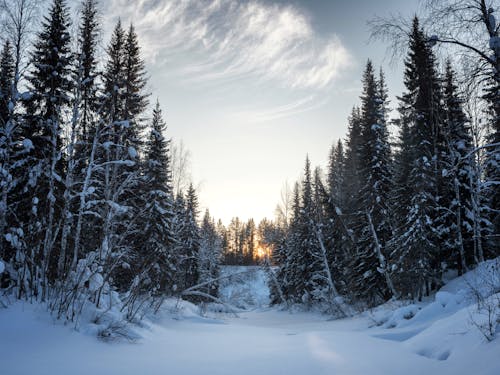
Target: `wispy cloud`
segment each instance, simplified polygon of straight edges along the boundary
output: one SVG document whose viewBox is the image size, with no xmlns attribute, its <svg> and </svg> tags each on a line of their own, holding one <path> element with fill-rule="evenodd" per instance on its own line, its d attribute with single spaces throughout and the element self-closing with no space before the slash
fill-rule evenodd
<svg viewBox="0 0 500 375">
<path fill-rule="evenodd" d="M 320 107 L 326 103 L 329 99 L 326 95 L 321 99 L 318 100 L 317 95 L 309 95 L 286 104 L 275 107 L 262 110 L 248 111 L 238 112 L 234 114 L 234 116 L 252 122 L 266 122 L 281 118 L 299 114 L 300 113 L 309 111 Z"/>
<path fill-rule="evenodd" d="M 329 85 L 350 62 L 349 52 L 334 34 L 327 37 L 318 35 L 313 29 L 309 19 L 295 6 L 273 5 L 253 0 L 239 2 L 230 0 L 108 0 L 111 9 L 121 16 L 124 22 L 132 21 L 140 34 L 144 53 L 147 59 L 155 64 L 163 64 L 172 59 L 179 59 L 185 63 L 180 72 L 186 79 L 204 81 L 231 80 L 241 78 L 249 78 L 263 80 L 275 80 L 288 87 L 305 88 L 322 88 Z M 115 19 L 108 18 L 105 21 L 110 28 Z"/>
</svg>

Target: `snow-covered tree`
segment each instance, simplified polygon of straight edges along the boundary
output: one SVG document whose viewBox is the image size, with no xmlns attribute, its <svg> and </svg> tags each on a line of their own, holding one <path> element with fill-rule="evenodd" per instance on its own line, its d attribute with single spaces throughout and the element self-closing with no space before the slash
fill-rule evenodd
<svg viewBox="0 0 500 375">
<path fill-rule="evenodd" d="M 436 218 L 438 213 L 438 200 L 436 143 L 438 138 L 439 116 L 439 82 L 435 66 L 435 59 L 417 18 L 414 18 L 410 36 L 408 56 L 405 61 L 405 70 L 404 81 L 407 91 L 402 97 L 402 123 L 407 126 L 410 138 L 403 141 L 410 141 L 409 147 L 400 151 L 403 160 L 410 161 L 410 166 L 401 166 L 410 170 L 406 187 L 411 186 L 412 191 L 408 207 L 391 245 L 398 288 L 406 295 L 419 299 L 430 290 L 431 284 L 436 282 L 439 246 L 436 240 L 437 230 Z M 400 187 L 403 191 L 405 186 Z"/>
<path fill-rule="evenodd" d="M 54 249 L 58 240 L 57 235 L 60 216 L 60 206 L 63 190 L 63 181 L 65 173 L 65 159 L 63 151 L 63 112 L 69 108 L 72 83 L 70 76 L 72 55 L 70 50 L 69 17 L 65 0 L 53 0 L 48 15 L 44 19 L 41 30 L 37 37 L 31 59 L 33 68 L 28 77 L 28 86 L 30 94 L 25 102 L 25 118 L 23 126 L 24 141 L 33 144 L 29 169 L 26 178 L 25 198 L 27 202 L 32 202 L 37 206 L 27 212 L 36 210 L 37 214 L 30 228 L 26 230 L 30 235 L 30 245 L 35 248 L 36 258 L 41 260 L 39 269 L 32 273 L 32 277 L 39 274 L 42 281 L 42 298 L 46 298 L 49 286 L 49 274 L 53 281 L 57 259 L 57 254 Z"/>
<path fill-rule="evenodd" d="M 352 262 L 353 280 L 351 284 L 352 292 L 365 301 L 369 300 L 374 303 L 392 296 L 396 293 L 393 286 L 389 270 L 387 266 L 388 251 L 386 246 L 392 234 L 392 228 L 389 215 L 390 197 L 392 189 L 392 166 L 390 155 L 389 136 L 386 124 L 386 105 L 387 95 L 382 74 L 379 81 L 376 79 L 371 61 L 369 59 L 363 77 L 363 87 L 361 113 L 361 136 L 362 140 L 360 148 L 361 162 L 359 168 L 362 172 L 362 184 L 360 193 L 361 211 L 357 213 L 360 222 L 359 235 L 356 254 Z"/>
<path fill-rule="evenodd" d="M 222 253 L 222 240 L 217 230 L 215 223 L 208 210 L 206 210 L 201 223 L 200 232 L 200 246 L 198 256 L 198 262 L 199 284 L 205 284 L 201 291 L 204 293 L 213 297 L 218 297 L 218 291 L 219 285 L 217 280 L 220 276 L 220 265 Z"/>
</svg>

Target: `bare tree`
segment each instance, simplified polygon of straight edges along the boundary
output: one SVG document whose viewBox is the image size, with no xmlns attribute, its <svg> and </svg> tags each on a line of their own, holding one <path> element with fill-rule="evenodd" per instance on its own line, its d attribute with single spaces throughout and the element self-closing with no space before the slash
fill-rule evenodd
<svg viewBox="0 0 500 375">
<path fill-rule="evenodd" d="M 276 219 L 279 225 L 286 228 L 290 222 L 292 211 L 293 198 L 293 194 L 290 186 L 287 180 L 283 185 L 281 190 L 280 197 L 280 201 L 276 207 L 275 211 Z"/>
<path fill-rule="evenodd" d="M 2 154 L 3 173 L 2 178 L 5 182 L 1 184 L 0 197 L 0 237 L 3 237 L 6 227 L 7 203 L 8 197 L 16 182 L 11 172 L 12 164 L 14 138 L 19 126 L 18 121 L 16 121 L 15 114 L 19 97 L 18 91 L 18 87 L 26 67 L 24 59 L 28 52 L 27 43 L 35 28 L 40 1 L 32 0 L 0 0 L 0 29 L 5 40 L 9 42 L 13 49 L 14 67 L 14 77 L 11 88 L 10 101 L 8 107 L 9 111 L 8 116 L 2 129 L 3 133 L 2 135 L 3 141 L 0 147 L 3 149 Z"/>
<path fill-rule="evenodd" d="M 30 38 L 35 31 L 39 17 L 39 9 L 45 0 L 0 0 L 0 7 L 1 27 L 4 37 L 9 39 L 14 50 L 15 72 L 15 77 L 13 86 L 13 90 L 17 93 L 18 84 L 22 77 L 22 74 L 25 70 L 25 58 L 28 52 L 27 44 Z"/>
<path fill-rule="evenodd" d="M 173 186 L 173 190 L 176 195 L 183 191 L 187 190 L 188 187 L 192 180 L 190 169 L 191 163 L 191 154 L 184 144 L 182 140 L 177 143 L 172 141 L 171 151 L 172 169 Z"/>
</svg>

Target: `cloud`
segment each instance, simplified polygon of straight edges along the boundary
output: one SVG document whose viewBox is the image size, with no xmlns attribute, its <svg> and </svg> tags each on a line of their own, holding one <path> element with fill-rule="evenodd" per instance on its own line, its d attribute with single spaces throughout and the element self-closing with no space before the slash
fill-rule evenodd
<svg viewBox="0 0 500 375">
<path fill-rule="evenodd" d="M 252 122 L 266 122 L 277 119 L 294 115 L 321 107 L 329 100 L 328 96 L 321 98 L 323 99 L 318 100 L 317 95 L 309 95 L 286 104 L 275 107 L 262 110 L 248 111 L 244 111 L 233 114 L 237 118 Z"/>
<path fill-rule="evenodd" d="M 253 0 L 238 2 L 231 0 L 108 0 L 109 8 L 106 14 L 119 14 L 124 22 L 133 22 L 140 36 L 144 54 L 148 61 L 158 65 L 165 64 L 172 60 L 183 61 L 183 67 L 178 71 L 187 79 L 197 81 L 214 81 L 246 78 L 262 80 L 274 80 L 287 87 L 300 88 L 322 88 L 328 86 L 350 62 L 350 54 L 335 35 L 323 38 L 314 31 L 308 18 L 296 6 L 274 5 Z M 105 19 L 105 27 L 110 30 L 117 17 Z"/>
</svg>

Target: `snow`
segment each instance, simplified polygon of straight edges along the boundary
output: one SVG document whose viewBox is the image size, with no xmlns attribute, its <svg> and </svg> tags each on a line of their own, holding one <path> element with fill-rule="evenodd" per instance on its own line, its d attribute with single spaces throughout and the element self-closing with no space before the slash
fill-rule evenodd
<svg viewBox="0 0 500 375">
<path fill-rule="evenodd" d="M 220 287 L 220 295 L 222 300 L 232 306 L 244 309 L 263 307 L 269 305 L 269 292 L 267 284 L 267 275 L 261 267 L 253 266 L 226 266 L 222 268 L 221 276 L 226 278 L 221 280 Z"/>
<path fill-rule="evenodd" d="M 0 362 L 3 374 L 13 375 L 104 374 L 134 375 L 139 374 L 288 374 L 406 374 L 475 374 L 491 375 L 500 373 L 500 339 L 488 343 L 470 321 L 475 318 L 475 307 L 471 305 L 464 287 L 494 269 L 495 263 L 488 262 L 479 269 L 451 282 L 432 298 L 416 304 L 394 301 L 352 318 L 332 321 L 327 316 L 309 312 L 291 312 L 267 307 L 268 293 L 265 283 L 266 273 L 258 267 L 226 267 L 222 270 L 223 276 L 234 275 L 221 281 L 221 292 L 223 301 L 247 309 L 237 314 L 225 314 L 212 309 L 202 309 L 190 303 L 172 299 L 166 301 L 159 314 L 135 329 L 140 339 L 134 343 L 124 342 L 105 342 L 97 340 L 88 327 L 82 326 L 80 332 L 54 321 L 42 306 L 19 302 L 0 310 Z"/>
<path fill-rule="evenodd" d="M 131 146 L 129 146 L 128 149 L 128 154 L 130 158 L 135 159 L 138 157 L 138 154 L 135 148 Z"/>
<path fill-rule="evenodd" d="M 25 151 L 29 151 L 34 148 L 33 144 L 31 140 L 27 138 L 26 137 L 23 141 L 23 146 L 25 150 Z"/>
</svg>

